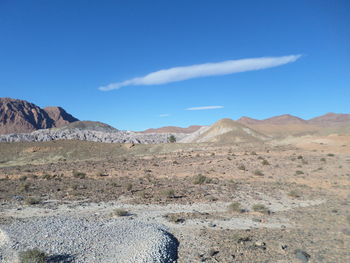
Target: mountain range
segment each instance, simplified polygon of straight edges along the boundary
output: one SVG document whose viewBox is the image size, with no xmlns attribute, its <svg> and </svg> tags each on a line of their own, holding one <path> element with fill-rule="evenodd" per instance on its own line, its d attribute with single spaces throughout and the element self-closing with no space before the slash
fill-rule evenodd
<svg viewBox="0 0 350 263">
<path fill-rule="evenodd" d="M 281 115 L 261 120 L 251 118 L 244 116 L 235 121 L 255 131 L 269 136 L 278 137 L 289 135 L 301 135 L 318 133 L 322 133 L 322 131 L 330 131 L 334 130 L 336 133 L 340 133 L 344 130 L 348 131 L 350 127 L 350 114 L 327 113 L 327 114 L 307 120 L 288 114 Z M 200 130 L 204 126 L 196 125 L 185 128 L 170 126 L 163 127 L 156 129 L 149 129 L 143 132 L 162 133 L 166 132 L 169 133 L 175 133 L 179 132 L 188 133 L 192 133 Z"/>
<path fill-rule="evenodd" d="M 350 129 L 350 114 L 327 113 L 327 114 L 307 120 L 288 114 L 273 117 L 261 120 L 251 118 L 245 116 L 235 121 L 230 119 L 223 119 L 211 126 L 207 126 L 193 125 L 186 128 L 171 126 L 145 130 L 139 133 L 146 134 L 171 134 L 169 133 L 183 134 L 183 142 L 194 142 L 217 141 L 235 141 L 235 142 L 248 140 L 263 140 L 269 137 L 282 137 L 290 135 L 296 136 L 300 135 L 320 133 L 340 133 L 344 132 L 348 133 Z M 112 133 L 118 130 L 104 123 L 88 121 L 80 121 L 60 107 L 47 107 L 43 109 L 32 103 L 22 100 L 7 98 L 0 98 L 0 134 L 23 133 L 29 133 L 37 130 L 55 128 L 89 130 Z"/>
<path fill-rule="evenodd" d="M 60 107 L 47 107 L 43 109 L 32 103 L 22 100 L 7 98 L 0 98 L 0 134 L 19 133 L 25 133 L 30 132 L 41 129 L 53 128 L 57 127 L 61 127 L 73 122 L 78 121 L 78 119 L 69 114 L 65 110 Z"/>
</svg>

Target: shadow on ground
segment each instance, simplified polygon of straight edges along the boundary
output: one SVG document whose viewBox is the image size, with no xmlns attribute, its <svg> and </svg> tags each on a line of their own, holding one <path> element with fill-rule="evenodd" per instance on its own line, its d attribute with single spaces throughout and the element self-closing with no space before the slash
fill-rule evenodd
<svg viewBox="0 0 350 263">
<path fill-rule="evenodd" d="M 165 254 L 169 257 L 168 258 L 164 260 L 166 261 L 161 261 L 165 263 L 172 262 L 177 262 L 178 258 L 178 252 L 179 242 L 175 236 L 170 233 L 166 231 L 164 231 L 164 235 L 165 235 L 170 238 L 171 242 L 169 242 L 166 248 L 167 252 L 169 252 Z"/>
<path fill-rule="evenodd" d="M 49 257 L 48 260 L 49 263 L 70 263 L 74 262 L 74 256 L 67 254 L 62 254 L 60 255 L 54 255 Z"/>
</svg>

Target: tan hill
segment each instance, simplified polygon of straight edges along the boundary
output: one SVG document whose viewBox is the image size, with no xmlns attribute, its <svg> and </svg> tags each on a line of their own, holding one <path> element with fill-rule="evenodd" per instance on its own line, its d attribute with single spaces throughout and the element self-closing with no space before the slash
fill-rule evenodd
<svg viewBox="0 0 350 263">
<path fill-rule="evenodd" d="M 265 134 L 277 137 L 283 137 L 291 135 L 297 136 L 311 134 L 328 134 L 332 133 L 347 134 L 349 129 L 350 123 L 350 114 L 341 114 L 329 113 L 309 120 L 305 120 L 298 117 L 287 114 L 269 118 L 262 120 L 258 120 L 247 117 L 243 117 L 237 120 L 237 122 L 241 123 L 255 130 Z"/>
<path fill-rule="evenodd" d="M 249 117 L 244 116 L 242 117 L 241 118 L 237 120 L 237 122 L 245 125 L 250 125 L 257 124 L 261 122 L 261 120 L 254 119 Z"/>
<path fill-rule="evenodd" d="M 315 132 L 319 129 L 308 123 L 307 121 L 292 115 L 287 114 L 283 115 L 277 116 L 262 120 L 258 120 L 247 117 L 240 118 L 240 119 L 236 121 L 264 134 L 276 137 L 281 137 L 291 135 L 301 135 Z"/>
<path fill-rule="evenodd" d="M 317 117 L 308 120 L 308 123 L 319 126 L 325 126 L 329 127 L 340 126 L 345 126 L 350 125 L 350 114 L 341 114 L 331 113 L 327 113 L 327 114 Z"/>
<path fill-rule="evenodd" d="M 53 120 L 55 128 L 56 127 L 61 127 L 66 125 L 70 123 L 78 121 L 78 119 L 74 117 L 70 114 L 66 112 L 63 108 L 59 107 L 45 107 L 44 109 L 52 120 Z"/>
<path fill-rule="evenodd" d="M 77 119 L 68 114 L 62 109 L 65 115 L 61 115 L 51 108 L 49 113 L 32 103 L 22 100 L 15 99 L 9 98 L 0 98 L 0 134 L 19 133 L 25 133 L 34 131 L 40 129 L 45 129 L 55 127 L 59 127 L 62 122 L 69 122 Z"/>
<path fill-rule="evenodd" d="M 307 124 L 307 121 L 298 117 L 289 114 L 285 114 L 283 115 L 275 116 L 264 120 L 262 121 L 266 124 L 281 125 L 287 125 L 291 124 L 296 125 L 294 124 L 300 125 Z"/>
<path fill-rule="evenodd" d="M 206 127 L 204 131 L 201 127 L 201 132 L 196 136 L 191 135 L 191 140 L 189 141 L 185 138 L 182 142 L 198 142 L 198 143 L 202 142 L 225 143 L 253 142 L 262 141 L 268 139 L 268 137 L 254 130 L 249 128 L 244 125 L 230 119 L 222 119 L 210 126 L 211 127 Z"/>
<path fill-rule="evenodd" d="M 186 128 L 179 127 L 173 126 L 167 126 L 159 128 L 153 129 L 148 129 L 142 132 L 145 133 L 192 133 L 196 131 L 202 127 L 203 126 L 197 125 L 193 125 Z"/>
<path fill-rule="evenodd" d="M 238 122 L 245 125 L 252 125 L 261 124 L 278 125 L 297 124 L 307 124 L 307 121 L 295 116 L 289 114 L 286 114 L 282 115 L 276 116 L 262 120 L 259 120 L 244 116 L 237 120 L 237 122 Z"/>
</svg>

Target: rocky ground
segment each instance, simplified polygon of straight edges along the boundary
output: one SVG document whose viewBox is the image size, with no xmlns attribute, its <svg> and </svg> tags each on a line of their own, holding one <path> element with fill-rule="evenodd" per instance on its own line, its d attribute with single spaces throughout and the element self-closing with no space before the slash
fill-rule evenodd
<svg viewBox="0 0 350 263">
<path fill-rule="evenodd" d="M 170 133 L 140 133 L 128 131 L 121 131 L 117 130 L 112 132 L 108 131 L 109 132 L 101 131 L 80 129 L 78 128 L 72 128 L 70 129 L 43 129 L 39 130 L 29 133 L 17 133 L 2 135 L 0 135 L 0 142 L 43 142 L 57 140 L 83 140 L 95 142 L 116 143 L 135 143 L 150 144 L 167 143 Z M 180 140 L 187 135 L 186 134 L 182 134 L 174 134 L 178 140 Z"/>
<path fill-rule="evenodd" d="M 72 216 L 108 218 L 119 208 L 128 212 L 127 218 L 147 224 L 154 223 L 167 229 L 179 242 L 179 262 L 350 262 L 350 195 L 350 148 L 345 141 L 341 147 L 333 147 L 324 141 L 313 148 L 278 144 L 237 144 L 217 146 L 207 144 L 125 145 L 116 145 L 86 142 L 57 141 L 41 143 L 0 144 L 0 181 L 1 223 L 3 228 L 26 218 Z M 116 221 L 126 219 L 118 216 Z"/>
</svg>

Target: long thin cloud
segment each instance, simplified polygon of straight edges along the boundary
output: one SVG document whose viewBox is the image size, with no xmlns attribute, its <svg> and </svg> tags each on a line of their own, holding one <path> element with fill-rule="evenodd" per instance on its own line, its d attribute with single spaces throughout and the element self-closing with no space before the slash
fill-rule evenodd
<svg viewBox="0 0 350 263">
<path fill-rule="evenodd" d="M 149 85 L 157 85 L 186 80 L 196 78 L 210 76 L 233 74 L 235 73 L 265 69 L 275 67 L 294 62 L 302 56 L 300 55 L 288 55 L 290 56 L 272 57 L 251 58 L 247 59 L 231 60 L 221 62 L 200 64 L 188 66 L 177 67 L 165 69 L 150 73 L 142 77 L 138 77 L 120 82 L 109 84 L 98 88 L 102 91 L 108 91 L 118 89 L 126 86 Z"/>
<path fill-rule="evenodd" d="M 201 107 L 194 107 L 186 108 L 185 110 L 193 111 L 196 110 L 204 110 L 219 109 L 224 108 L 224 106 L 205 106 Z"/>
</svg>

